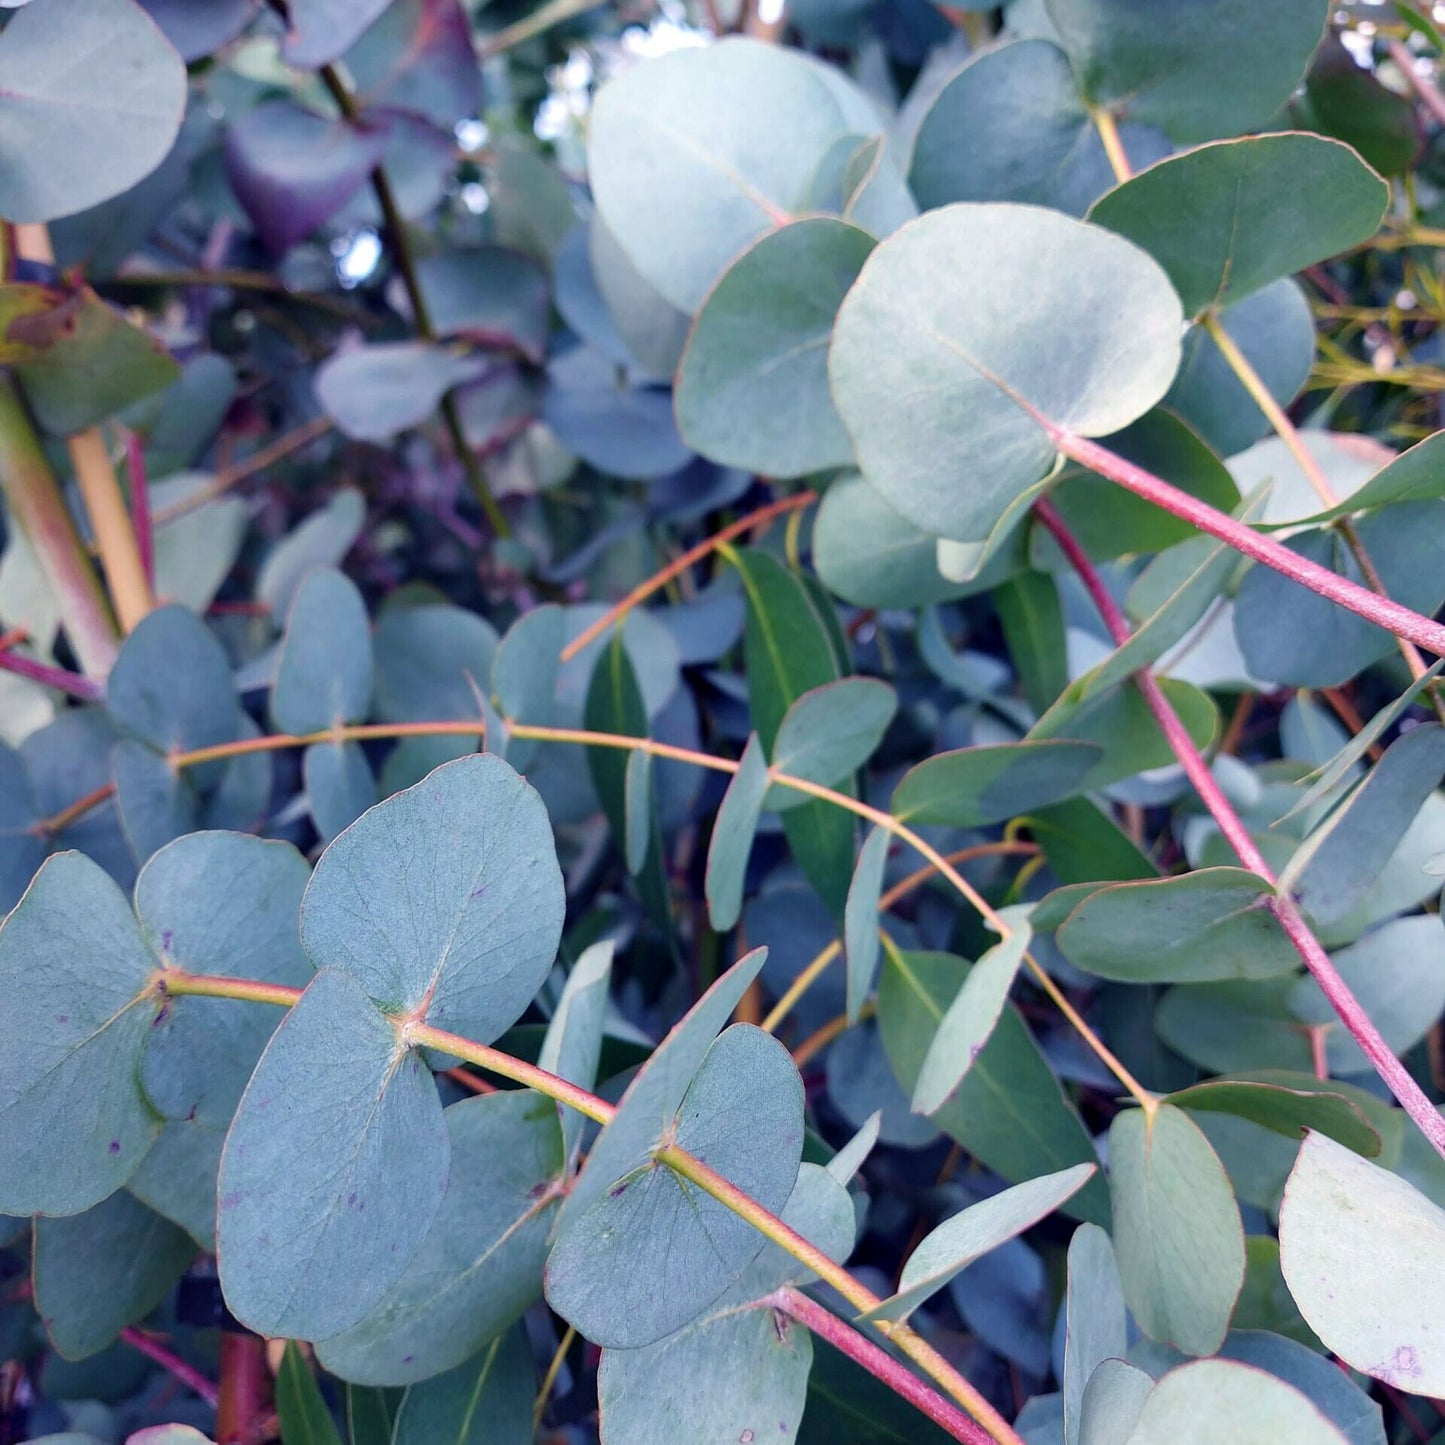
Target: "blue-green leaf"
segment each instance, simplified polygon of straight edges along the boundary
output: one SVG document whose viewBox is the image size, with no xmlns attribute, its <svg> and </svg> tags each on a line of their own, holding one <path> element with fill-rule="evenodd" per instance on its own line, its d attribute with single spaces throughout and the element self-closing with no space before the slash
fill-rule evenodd
<svg viewBox="0 0 1445 1445">
<path fill-rule="evenodd" d="M 427 1023 L 488 1044 L 516 1020 L 533 998 L 555 959 L 564 911 L 563 886 L 546 809 L 534 789 L 495 756 L 478 754 L 444 765 L 415 786 L 376 805 L 332 843 L 317 864 L 301 910 L 303 944 L 317 966 L 334 966 L 355 977 L 375 1000 L 396 1013 L 420 1011 Z"/>
<path fill-rule="evenodd" d="M 0 1213 L 76 1214 L 100 1202 L 130 1178 L 159 1134 L 163 1122 L 143 1098 L 138 1079 L 138 1061 L 156 1010 L 147 988 L 156 963 L 120 890 L 94 862 L 77 853 L 62 853 L 48 860 L 0 929 L 0 988 L 8 1002 L 0 1014 L 0 1154 L 9 1162 L 0 1175 Z"/>
<path fill-rule="evenodd" d="M 754 837 L 768 788 L 768 767 L 758 735 L 754 732 L 743 752 L 738 769 L 728 787 L 715 820 L 707 857 L 705 888 L 711 924 L 715 931 L 724 932 L 733 927 L 740 915 L 746 868 Z"/>
<path fill-rule="evenodd" d="M 1109 1133 L 1110 1181 L 1115 1223 L 1114 1240 L 1125 1297 L 1137 1322 L 1148 1335 L 1191 1354 L 1212 1354 L 1223 1341 L 1245 1274 L 1244 1235 L 1232 1189 L 1217 1156 L 1200 1130 L 1184 1112 L 1166 1103 L 1147 1116 L 1142 1109 L 1129 1109 L 1116 1116 Z"/>
<path fill-rule="evenodd" d="M 318 1356 L 330 1371 L 355 1382 L 376 1385 L 405 1385 L 456 1367 L 505 1331 L 541 1294 L 542 1268 L 559 1198 L 554 1186 L 564 1162 L 554 1105 L 531 1091 L 514 1090 L 462 1100 L 445 1111 L 445 1124 L 450 1146 L 450 1172 L 444 1196 L 427 1236 L 404 1272 L 360 1322 L 318 1345 Z"/>
<path fill-rule="evenodd" d="M 309 574 L 296 594 L 289 613 L 271 699 L 271 713 L 279 729 L 295 734 L 321 731 L 341 723 L 365 721 L 371 704 L 373 666 L 369 618 L 362 598 L 354 583 L 340 573 L 326 568 Z"/>
<path fill-rule="evenodd" d="M 328 968 L 318 975 L 272 1037 L 236 1111 L 220 1164 L 217 1239 L 222 1287 L 234 1315 L 259 1333 L 323 1341 L 360 1321 L 401 1277 L 431 1227 L 447 1188 L 449 1145 L 441 1105 L 430 1073 L 348 973 Z"/>
<path fill-rule="evenodd" d="M 913 1092 L 913 1107 L 916 1112 L 933 1115 L 952 1099 L 987 1044 L 1008 1001 L 1009 992 L 1033 938 L 1025 908 L 1007 908 L 999 915 L 1010 931 L 972 966 L 959 992 L 944 1015 L 925 1056 Z"/>
<path fill-rule="evenodd" d="M 855 1021 L 874 983 L 879 955 L 879 900 L 892 836 L 885 828 L 877 827 L 871 831 L 860 852 L 849 889 L 845 911 L 844 940 L 847 982 L 846 987 L 847 1012 L 850 1021 Z"/>
</svg>

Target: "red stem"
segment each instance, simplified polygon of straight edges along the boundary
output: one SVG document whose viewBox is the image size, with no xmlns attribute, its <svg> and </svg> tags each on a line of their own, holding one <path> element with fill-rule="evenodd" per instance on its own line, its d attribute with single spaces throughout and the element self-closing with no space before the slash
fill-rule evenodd
<svg viewBox="0 0 1445 1445">
<path fill-rule="evenodd" d="M 1034 413 L 1058 450 L 1090 469 L 1202 530 L 1305 587 L 1399 637 L 1403 637 L 1439 656 L 1445 656 L 1445 627 L 1388 598 L 1383 597 L 1307 559 L 1094 442 L 1068 432 Z"/>
<path fill-rule="evenodd" d="M 135 431 L 126 431 L 125 438 L 132 522 L 143 571 L 149 588 L 154 591 L 155 579 L 153 531 L 143 441 Z"/>
<path fill-rule="evenodd" d="M 1290 896 L 1276 892 L 1267 904 L 1340 1019 L 1399 1102 L 1435 1148 L 1445 1158 L 1445 1121 L 1381 1035 L 1334 965 Z M 1278 880 L 1215 779 L 1209 767 L 1151 672 L 1146 667 L 1132 675 L 1176 758 L 1241 863 L 1274 887 Z M 1093 565 L 1050 502 L 1042 500 L 1034 505 L 1034 515 L 1053 537 L 1087 589 L 1117 647 L 1130 638 L 1130 626 Z"/>
<path fill-rule="evenodd" d="M 87 702 L 97 702 L 103 699 L 105 690 L 102 682 L 25 656 L 10 648 L 0 649 L 0 670 L 8 671 L 65 692 Z"/>
<path fill-rule="evenodd" d="M 804 1325 L 909 1402 L 955 1439 L 970 1445 L 993 1445 L 992 1437 L 954 1405 L 928 1387 L 902 1363 L 799 1290 L 785 1286 L 767 1298 L 768 1305 Z"/>
<path fill-rule="evenodd" d="M 120 1332 L 120 1339 L 164 1368 L 213 1407 L 217 1406 L 219 1395 L 218 1387 L 200 1372 L 149 1336 L 133 1326 L 127 1326 Z"/>
</svg>

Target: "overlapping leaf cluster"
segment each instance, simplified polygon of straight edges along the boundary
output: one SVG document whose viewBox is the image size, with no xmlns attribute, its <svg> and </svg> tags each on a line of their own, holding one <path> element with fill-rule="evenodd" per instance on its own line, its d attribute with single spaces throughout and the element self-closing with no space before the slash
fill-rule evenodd
<svg viewBox="0 0 1445 1445">
<path fill-rule="evenodd" d="M 0 653 L 0 1340 L 28 1384 L 0 1433 L 174 1445 L 224 1432 L 239 1378 L 212 1325 L 288 1341 L 273 1388 L 285 1440 L 423 1442 L 957 1439 L 1052 1445 L 1217 1441 L 1383 1445 L 1445 1394 L 1445 1165 L 1436 1153 L 1445 959 L 1437 900 L 1445 846 L 1445 700 L 1416 644 L 1439 640 L 1445 457 L 1433 401 L 1440 306 L 1432 66 L 1445 44 L 1422 10 L 1293 0 L 1019 0 L 994 8 L 792 3 L 780 44 L 748 4 L 659 14 L 439 0 L 11 0 L 0 12 Z M 200 1387 L 220 1371 L 221 1416 L 155 1399 L 148 1356 Z"/>
</svg>

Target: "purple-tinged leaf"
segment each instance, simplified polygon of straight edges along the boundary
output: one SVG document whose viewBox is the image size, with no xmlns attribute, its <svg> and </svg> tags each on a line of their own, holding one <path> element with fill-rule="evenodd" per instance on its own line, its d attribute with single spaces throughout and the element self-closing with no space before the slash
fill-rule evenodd
<svg viewBox="0 0 1445 1445">
<path fill-rule="evenodd" d="M 338 212 L 364 183 L 385 152 L 389 132 L 384 128 L 364 128 L 315 114 L 283 99 L 261 103 L 235 121 L 227 137 L 225 161 L 232 188 L 265 244 L 279 254 L 306 237 Z"/>
</svg>

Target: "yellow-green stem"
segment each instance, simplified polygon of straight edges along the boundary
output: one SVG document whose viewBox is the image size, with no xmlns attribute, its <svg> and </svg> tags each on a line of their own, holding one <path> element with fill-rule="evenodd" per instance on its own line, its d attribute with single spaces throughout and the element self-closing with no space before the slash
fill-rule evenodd
<svg viewBox="0 0 1445 1445">
<path fill-rule="evenodd" d="M 68 449 L 76 480 L 89 517 L 107 584 L 121 628 L 128 634 L 154 609 L 155 603 L 145 569 L 131 514 L 126 504 L 116 471 L 99 427 L 92 427 L 68 439 Z"/>
<path fill-rule="evenodd" d="M 11 522 L 26 539 L 56 601 L 68 639 L 85 674 L 95 680 L 106 677 L 119 646 L 116 625 L 100 581 L 79 536 L 56 479 L 10 376 L 0 371 L 0 486 Z"/>
<path fill-rule="evenodd" d="M 1098 134 L 1116 181 L 1122 184 L 1134 175 L 1118 129 L 1117 121 L 1111 111 L 1101 107 L 1090 110 L 1091 118 Z"/>
<path fill-rule="evenodd" d="M 883 1301 L 780 1219 L 690 1153 L 673 1144 L 655 1150 L 654 1159 L 690 1180 L 832 1286 L 860 1311 L 871 1310 Z M 399 1018 L 394 1021 L 408 1046 L 432 1048 L 543 1094 L 605 1126 L 616 1114 L 615 1106 L 564 1079 L 493 1048 L 412 1020 Z M 902 1323 L 880 1326 L 901 1351 L 974 1415 L 999 1445 L 1022 1445 L 1021 1439 L 982 1396 L 941 1355 Z M 158 972 L 152 986 L 157 995 L 214 997 L 291 1007 L 302 996 L 300 989 L 242 979 L 194 974 L 166 968 Z"/>
</svg>

